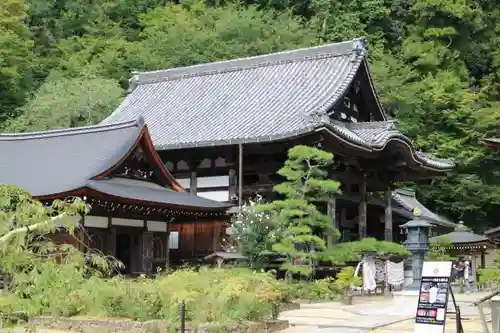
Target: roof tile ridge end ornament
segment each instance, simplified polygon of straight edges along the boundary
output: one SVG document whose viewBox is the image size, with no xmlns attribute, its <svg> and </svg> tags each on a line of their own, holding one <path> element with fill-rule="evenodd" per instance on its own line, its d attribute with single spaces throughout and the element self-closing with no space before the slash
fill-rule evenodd
<svg viewBox="0 0 500 333">
<path fill-rule="evenodd" d="M 43 131 L 19 133 L 0 133 L 0 140 L 23 140 L 47 138 L 52 137 L 76 135 L 87 134 L 110 131 L 133 127 L 142 127 L 140 117 L 136 119 L 113 123 L 100 124 L 82 127 L 78 127 L 58 129 Z"/>
<path fill-rule="evenodd" d="M 131 72 L 131 76 L 129 80 L 128 79 L 129 86 L 125 93 L 127 95 L 133 92 L 135 89 L 139 84 L 139 76 L 140 72 L 135 70 Z"/>
<path fill-rule="evenodd" d="M 416 199 L 416 191 L 412 189 L 405 187 L 400 187 L 396 189 L 392 192 L 395 192 L 401 195 L 402 195 L 414 198 Z"/>
<path fill-rule="evenodd" d="M 446 163 L 452 165 L 452 168 L 456 166 L 455 160 L 452 158 L 442 158 L 438 157 L 431 153 L 428 153 L 418 150 L 416 151 L 416 155 L 420 158 L 424 160 L 432 160 L 437 162 L 435 163 Z"/>
<path fill-rule="evenodd" d="M 412 212 L 414 208 L 413 206 L 409 205 L 401 198 L 401 194 L 400 193 L 396 193 L 396 191 L 393 191 L 392 196 L 393 199 L 402 207 L 408 211 Z"/>
<path fill-rule="evenodd" d="M 290 63 L 323 59 L 345 56 L 352 56 L 353 53 L 363 56 L 366 52 L 363 38 L 358 38 L 353 40 L 310 47 L 271 53 L 254 56 L 231 59 L 222 61 L 203 63 L 190 66 L 179 67 L 153 71 L 137 72 L 132 72 L 131 84 L 134 90 L 137 85 L 154 83 L 192 77 L 233 72 Z"/>
</svg>

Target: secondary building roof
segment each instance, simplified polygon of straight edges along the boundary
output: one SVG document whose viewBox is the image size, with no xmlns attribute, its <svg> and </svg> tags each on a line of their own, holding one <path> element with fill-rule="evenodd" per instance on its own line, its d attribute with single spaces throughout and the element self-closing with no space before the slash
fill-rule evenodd
<svg viewBox="0 0 500 333">
<path fill-rule="evenodd" d="M 486 138 L 482 140 L 488 145 L 496 148 L 500 148 L 500 138 Z"/>
<path fill-rule="evenodd" d="M 58 198 L 91 192 L 106 195 L 120 199 L 133 200 L 166 205 L 187 210 L 224 210 L 232 205 L 218 202 L 188 194 L 175 180 L 166 169 L 154 149 L 146 148 L 152 145 L 147 128 L 142 118 L 120 123 L 31 133 L 14 134 L 0 133 L 0 183 L 19 186 L 29 191 L 34 198 L 43 199 Z M 117 177 L 113 178 L 112 170 L 116 169 L 139 144 L 146 149 L 151 164 L 151 172 L 155 172 L 161 184 L 138 180 L 124 179 Z"/>
<path fill-rule="evenodd" d="M 420 203 L 416 197 L 415 192 L 409 189 L 400 188 L 392 191 L 393 211 L 394 212 L 405 217 L 414 219 L 418 216 L 419 219 L 423 219 L 433 224 L 454 229 L 458 226 L 446 218 L 431 211 L 421 203 Z"/>
<path fill-rule="evenodd" d="M 408 138 L 398 131 L 394 123 L 387 118 L 372 86 L 365 58 L 366 52 L 362 38 L 351 41 L 248 58 L 149 72 L 135 73 L 131 80 L 130 92 L 123 102 L 102 124 L 107 124 L 129 120 L 142 116 L 147 120 L 156 149 L 161 150 L 191 147 L 263 142 L 293 137 L 326 128 L 332 135 L 358 149 L 369 152 L 383 150 L 391 143 L 398 144 L 408 151 L 417 164 L 436 170 L 447 170 L 454 166 L 452 161 L 440 159 L 416 151 Z M 360 69 L 366 70 L 375 106 L 379 111 L 374 122 L 347 123 L 330 119 L 329 114 L 341 102 Z"/>
<path fill-rule="evenodd" d="M 459 245 L 481 243 L 486 243 L 491 242 L 489 238 L 483 235 L 478 235 L 470 231 L 470 229 L 464 225 L 463 221 L 460 221 L 454 231 L 450 233 L 434 237 L 430 239 L 430 242 L 436 242 L 443 238 L 450 242 L 454 245 Z"/>
</svg>

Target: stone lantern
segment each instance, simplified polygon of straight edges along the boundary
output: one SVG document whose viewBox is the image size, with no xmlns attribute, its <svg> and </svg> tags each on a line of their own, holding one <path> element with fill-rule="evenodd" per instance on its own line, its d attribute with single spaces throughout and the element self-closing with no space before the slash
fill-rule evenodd
<svg viewBox="0 0 500 333">
<path fill-rule="evenodd" d="M 429 248 L 429 236 L 432 225 L 425 220 L 416 218 L 400 226 L 407 234 L 406 240 L 404 243 L 408 251 L 412 253 L 411 260 L 413 281 L 407 288 L 410 290 L 419 290 L 422 276 L 422 271 L 425 254 Z"/>
</svg>

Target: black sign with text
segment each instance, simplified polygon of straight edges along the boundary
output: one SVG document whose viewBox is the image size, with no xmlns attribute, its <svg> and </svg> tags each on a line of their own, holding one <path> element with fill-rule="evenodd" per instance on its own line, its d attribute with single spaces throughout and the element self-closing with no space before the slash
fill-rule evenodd
<svg viewBox="0 0 500 333">
<path fill-rule="evenodd" d="M 451 279 L 451 263 L 450 268 L 442 266 L 443 263 L 435 264 L 433 268 L 429 267 L 425 267 L 435 263 L 429 262 L 425 262 L 421 281 L 416 317 L 416 332 L 424 331 L 424 326 L 428 328 L 425 331 L 429 333 L 440 332 L 444 332 L 446 317 L 449 291 Z M 424 275 L 426 273 L 429 275 Z"/>
</svg>

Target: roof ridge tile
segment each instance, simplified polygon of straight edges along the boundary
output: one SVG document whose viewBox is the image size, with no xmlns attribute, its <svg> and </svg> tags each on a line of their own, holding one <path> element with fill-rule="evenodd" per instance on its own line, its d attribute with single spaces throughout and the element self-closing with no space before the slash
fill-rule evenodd
<svg viewBox="0 0 500 333">
<path fill-rule="evenodd" d="M 58 129 L 43 131 L 16 133 L 0 133 L 0 141 L 5 141 L 26 140 L 48 138 L 72 135 L 77 135 L 109 131 L 132 127 L 142 128 L 145 123 L 143 117 L 136 118 L 137 119 L 115 123 L 108 123 L 88 126 L 80 127 Z"/>
<path fill-rule="evenodd" d="M 292 63 L 325 59 L 350 55 L 354 54 L 358 57 L 362 56 L 366 53 L 364 37 L 348 41 L 317 46 L 254 56 L 200 64 L 189 66 L 152 71 L 142 72 L 133 72 L 130 82 L 132 89 L 139 85 L 195 77 L 242 71 L 265 67 L 275 66 Z"/>
</svg>

